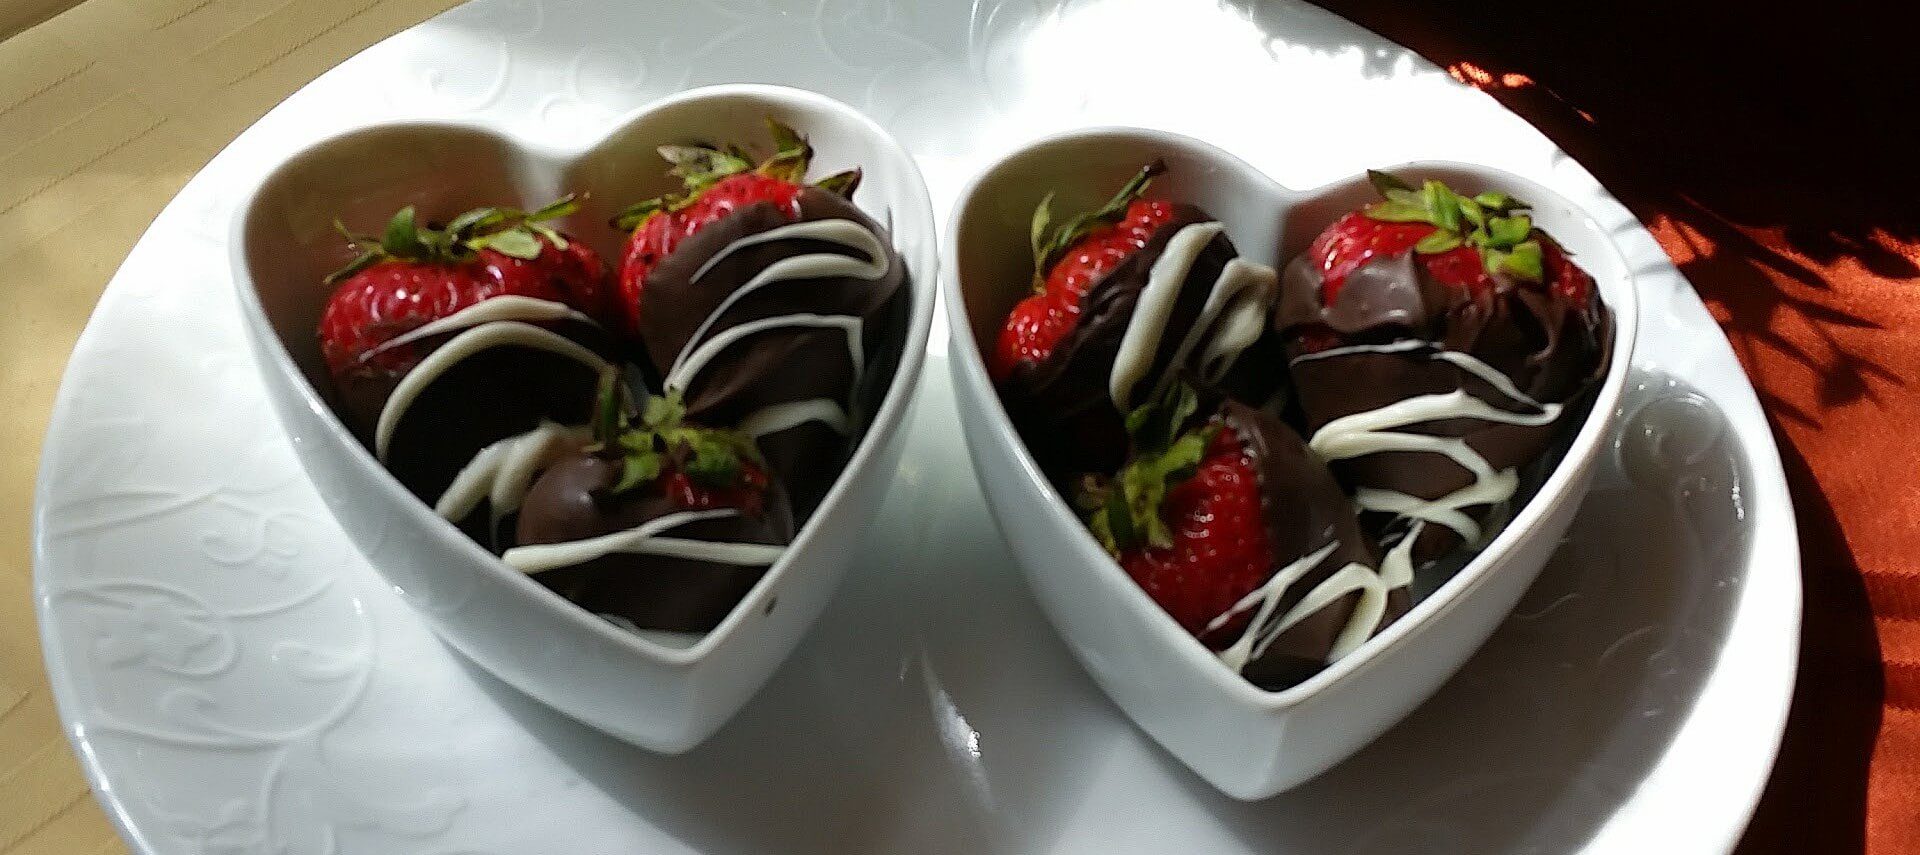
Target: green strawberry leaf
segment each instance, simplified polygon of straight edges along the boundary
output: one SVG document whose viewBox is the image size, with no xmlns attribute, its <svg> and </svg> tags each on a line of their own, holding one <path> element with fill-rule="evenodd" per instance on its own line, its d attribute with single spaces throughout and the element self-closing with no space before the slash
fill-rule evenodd
<svg viewBox="0 0 1920 855">
<path fill-rule="evenodd" d="M 862 169 L 854 168 L 827 176 L 814 184 L 814 186 L 845 199 L 851 200 L 863 177 Z"/>
<path fill-rule="evenodd" d="M 1542 245 L 1536 240 L 1529 240 L 1514 246 L 1501 265 L 1506 272 L 1527 281 L 1544 281 L 1544 263 Z"/>
<path fill-rule="evenodd" d="M 557 250 L 566 250 L 569 246 L 568 240 L 559 232 L 543 224 L 532 222 L 527 222 L 525 227 L 552 244 Z"/>
<path fill-rule="evenodd" d="M 522 221 L 530 223 L 538 223 L 570 216 L 578 212 L 580 206 L 577 194 L 568 194 L 532 212 L 525 213 L 521 217 Z"/>
<path fill-rule="evenodd" d="M 742 464 L 731 443 L 722 438 L 711 436 L 703 436 L 694 431 L 695 435 L 687 444 L 692 450 L 692 458 L 683 464 L 683 471 L 692 479 L 704 485 L 717 488 L 730 486 L 736 482 L 742 472 Z"/>
<path fill-rule="evenodd" d="M 1532 206 L 1505 193 L 1494 191 L 1480 193 L 1473 200 L 1484 208 L 1500 214 L 1505 214 L 1515 210 L 1530 209 Z"/>
<path fill-rule="evenodd" d="M 1486 209 L 1474 199 L 1461 196 L 1457 199 L 1464 222 L 1474 225 L 1476 233 L 1486 226 L 1487 220 Z"/>
<path fill-rule="evenodd" d="M 1494 248 L 1509 249 L 1526 240 L 1533 230 L 1533 224 L 1529 216 L 1523 215 L 1508 217 L 1494 217 L 1487 222 L 1487 245 Z"/>
<path fill-rule="evenodd" d="M 648 219 L 654 215 L 667 210 L 672 200 L 668 197 L 661 197 L 638 202 L 624 209 L 608 221 L 610 226 L 623 232 L 630 233 L 636 230 Z"/>
<path fill-rule="evenodd" d="M 1459 197 L 1443 183 L 1435 180 L 1428 180 L 1423 186 L 1422 194 L 1424 203 L 1431 216 L 1429 221 L 1441 229 L 1450 232 L 1458 232 L 1461 226 L 1462 214 L 1459 203 Z"/>
<path fill-rule="evenodd" d="M 542 243 L 526 228 L 516 227 L 470 239 L 466 244 L 474 249 L 489 248 L 508 256 L 524 260 L 536 259 L 541 253 Z"/>
<path fill-rule="evenodd" d="M 1143 452 L 1159 452 L 1171 447 L 1179 437 L 1187 422 L 1198 409 L 1199 403 L 1198 395 L 1192 386 L 1183 381 L 1175 381 L 1156 398 L 1129 412 L 1125 420 L 1126 429 L 1136 449 Z"/>
<path fill-rule="evenodd" d="M 604 446 L 614 442 L 621 434 L 627 423 L 624 387 L 617 369 L 609 369 L 602 372 L 598 379 L 594 417 L 593 439 Z"/>
<path fill-rule="evenodd" d="M 681 179 L 687 190 L 697 192 L 729 176 L 750 171 L 754 168 L 751 162 L 735 154 L 704 146 L 664 145 L 657 148 L 658 153 L 672 165 L 669 174 Z"/>
<path fill-rule="evenodd" d="M 1502 250 L 1481 247 L 1481 252 L 1485 268 L 1489 274 L 1499 274 L 1504 267 L 1508 253 Z"/>
<path fill-rule="evenodd" d="M 1418 242 L 1415 247 L 1416 252 L 1423 254 L 1438 254 L 1451 251 L 1463 245 L 1464 241 L 1458 233 L 1451 231 L 1439 230 L 1430 234 Z"/>
<path fill-rule="evenodd" d="M 1030 245 L 1032 257 L 1038 260 L 1046 254 L 1046 241 L 1052 221 L 1051 206 L 1056 193 L 1049 191 L 1042 199 L 1035 209 L 1030 225 Z"/>
<path fill-rule="evenodd" d="M 323 284 L 330 287 L 374 265 L 388 257 L 378 244 L 374 244 L 367 249 L 361 252 L 353 261 L 323 278 Z"/>
<path fill-rule="evenodd" d="M 426 254 L 415 221 L 415 208 L 410 205 L 399 210 L 388 222 L 381 244 L 388 254 L 403 258 L 418 258 Z"/>
<path fill-rule="evenodd" d="M 648 451 L 641 453 L 629 454 L 623 458 L 623 466 L 621 476 L 613 489 L 616 494 L 627 492 L 651 482 L 660 476 L 662 468 L 662 460 L 659 454 Z"/>
<path fill-rule="evenodd" d="M 685 407 L 679 395 L 650 396 L 645 405 L 642 418 L 645 424 L 656 429 L 662 429 L 677 426 L 685 418 Z"/>
<path fill-rule="evenodd" d="M 500 224 L 508 218 L 510 209 L 504 209 L 496 207 L 483 207 L 467 211 L 457 216 L 447 225 L 446 230 L 450 235 L 461 236 L 483 232 L 492 226 Z"/>
<path fill-rule="evenodd" d="M 795 183 L 803 180 L 813 153 L 812 149 L 806 138 L 793 128 L 769 117 L 766 122 L 775 143 L 775 155 L 759 167 L 760 173 Z"/>
<path fill-rule="evenodd" d="M 1379 194 L 1386 198 L 1393 199 L 1393 191 L 1414 192 L 1415 188 L 1397 176 L 1384 171 L 1370 169 L 1366 172 L 1369 181 Z"/>
<path fill-rule="evenodd" d="M 1076 503 L 1086 514 L 1090 531 L 1115 558 L 1140 545 L 1161 548 L 1172 546 L 1172 531 L 1160 514 L 1169 488 L 1194 476 L 1221 427 L 1212 423 L 1178 434 L 1156 449 L 1138 450 L 1113 481 L 1091 476 L 1084 480 Z M 1180 391 L 1171 391 L 1155 404 L 1137 409 L 1129 418 L 1129 427 L 1146 435 L 1155 432 L 1166 415 L 1173 415 L 1174 430 L 1192 416 L 1197 406 L 1197 394 L 1182 382 Z"/>
<path fill-rule="evenodd" d="M 1391 200 L 1370 204 L 1362 210 L 1368 218 L 1384 222 L 1409 223 L 1415 222 L 1433 223 L 1433 213 L 1423 205 Z"/>
<path fill-rule="evenodd" d="M 1046 274 L 1058 257 L 1079 240 L 1099 227 L 1116 223 L 1123 217 L 1128 206 L 1143 193 L 1153 178 L 1165 172 L 1166 166 L 1163 160 L 1155 160 L 1140 170 L 1110 199 L 1099 209 L 1078 215 L 1059 226 L 1042 242 L 1035 254 L 1035 284 L 1044 282 Z"/>
</svg>

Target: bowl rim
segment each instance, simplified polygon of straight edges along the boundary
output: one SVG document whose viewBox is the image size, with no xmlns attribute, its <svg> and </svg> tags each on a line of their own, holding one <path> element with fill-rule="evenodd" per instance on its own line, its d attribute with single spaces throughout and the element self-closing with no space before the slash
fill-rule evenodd
<svg viewBox="0 0 1920 855">
<path fill-rule="evenodd" d="M 1051 484 L 1016 431 L 985 366 L 962 288 L 960 240 L 966 214 L 984 184 L 1002 171 L 1041 150 L 1125 138 L 1163 148 L 1178 148 L 1256 179 L 1255 192 L 1269 193 L 1290 209 L 1351 184 L 1358 176 L 1346 176 L 1302 191 L 1285 186 L 1235 154 L 1205 140 L 1182 133 L 1141 126 L 1099 124 L 1026 139 L 989 160 L 963 185 L 950 211 L 942 241 L 951 256 L 940 282 L 949 328 L 949 359 L 987 405 L 988 424 L 996 440 L 1015 448 L 1016 476 L 1029 481 L 1044 496 L 1042 513 L 1069 530 L 1069 547 L 1094 565 L 1093 576 L 1105 584 L 1122 586 L 1131 609 L 1143 613 L 1148 628 L 1176 649 L 1188 664 L 1204 672 L 1228 699 L 1268 712 L 1288 711 L 1375 668 L 1387 652 L 1452 611 L 1487 582 L 1496 570 L 1513 566 L 1506 558 L 1552 508 L 1584 497 L 1571 488 L 1606 446 L 1603 442 L 1617 420 L 1638 333 L 1638 296 L 1635 278 L 1613 238 L 1585 207 L 1538 181 L 1486 165 L 1454 160 L 1417 160 L 1377 168 L 1414 174 L 1442 170 L 1466 171 L 1496 181 L 1546 191 L 1548 199 L 1563 205 L 1600 237 L 1620 273 L 1617 295 L 1608 295 L 1605 305 L 1613 313 L 1611 362 L 1579 430 L 1552 472 L 1493 540 L 1411 610 L 1353 652 L 1301 682 L 1278 691 L 1263 690 L 1229 668 L 1160 607 L 1107 555 Z"/>
<path fill-rule="evenodd" d="M 322 428 L 346 449 L 350 465 L 375 472 L 386 490 L 401 494 L 403 521 L 452 548 L 541 607 L 561 613 L 574 626 L 629 653 L 667 666 L 692 667 L 729 641 L 752 610 L 745 606 L 787 574 L 794 559 L 816 540 L 827 510 L 839 505 L 852 480 L 848 475 L 867 468 L 901 426 L 920 381 L 933 318 L 940 273 L 939 235 L 926 182 L 916 161 L 891 133 L 853 106 L 811 90 L 770 84 L 738 83 L 695 87 L 656 99 L 611 119 L 598 134 L 570 147 L 530 140 L 486 121 L 421 119 L 381 120 L 352 125 L 279 156 L 242 195 L 229 225 L 228 257 L 244 326 L 270 356 L 265 364 L 255 360 L 265 382 L 290 383 L 305 406 L 321 416 Z M 673 646 L 621 629 L 505 564 L 399 484 L 342 422 L 298 364 L 263 309 L 248 259 L 246 233 L 261 192 L 291 164 L 354 136 L 381 129 L 422 128 L 454 130 L 487 136 L 504 143 L 508 151 L 560 166 L 594 151 L 651 114 L 691 101 L 753 101 L 816 109 L 832 115 L 878 140 L 879 148 L 899 161 L 909 211 L 893 211 L 895 223 L 909 217 L 920 226 L 928 244 L 916 259 L 901 258 L 908 266 L 911 305 L 900 359 L 873 418 L 826 495 L 780 556 L 716 625 L 691 646 Z"/>
</svg>

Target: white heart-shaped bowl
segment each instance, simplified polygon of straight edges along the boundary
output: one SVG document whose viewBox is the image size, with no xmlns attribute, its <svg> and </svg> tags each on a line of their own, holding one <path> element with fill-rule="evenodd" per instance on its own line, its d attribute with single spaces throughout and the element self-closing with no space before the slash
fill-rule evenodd
<svg viewBox="0 0 1920 855">
<path fill-rule="evenodd" d="M 358 128 L 292 155 L 254 190 L 235 221 L 232 260 L 245 326 L 275 408 L 320 496 L 371 564 L 426 616 L 441 637 L 506 683 L 590 725 L 657 752 L 684 752 L 716 731 L 770 676 L 827 604 L 899 466 L 905 416 L 920 374 L 933 312 L 938 241 L 925 185 L 911 157 L 883 129 L 848 106 L 814 93 L 774 86 L 732 85 L 691 90 L 635 111 L 602 138 L 569 150 L 534 146 L 487 126 L 421 123 Z M 342 257 L 330 222 L 377 223 L 405 204 L 437 217 L 485 204 L 538 205 L 569 191 L 590 193 L 578 215 L 559 225 L 614 260 L 622 237 L 605 225 L 608 215 L 626 203 L 671 190 L 654 146 L 700 140 L 762 138 L 767 117 L 783 121 L 811 138 L 819 175 L 858 165 L 866 171 L 855 202 L 885 225 L 907 266 L 911 308 L 900 358 L 883 401 L 838 481 L 783 555 L 716 629 L 687 643 L 620 630 L 502 563 L 398 484 L 334 414 L 317 385 L 326 382 L 314 331 L 329 291 L 320 280 Z"/>
<path fill-rule="evenodd" d="M 1306 193 L 1285 188 L 1225 151 L 1182 135 L 1136 128 L 1097 128 L 1046 138 L 1008 154 L 985 170 L 963 193 L 953 213 L 948 241 L 950 263 L 942 284 L 953 344 L 949 358 L 970 453 L 991 510 L 1044 611 L 1085 669 L 1141 728 L 1202 777 L 1230 796 L 1249 800 L 1269 797 L 1317 775 L 1364 746 L 1423 701 L 1478 647 L 1509 612 L 1560 542 L 1590 482 L 1593 461 L 1609 442 L 1632 353 L 1637 312 L 1629 271 L 1601 228 L 1568 201 L 1537 184 L 1499 171 L 1460 164 L 1418 163 L 1395 168 L 1406 178 L 1439 177 L 1458 187 L 1506 191 L 1536 204 L 1535 220 L 1580 257 L 1614 314 L 1613 360 L 1590 412 L 1560 463 L 1502 533 L 1465 567 L 1384 632 L 1306 681 L 1280 692 L 1263 691 L 1229 669 L 1158 606 L 1109 558 L 1048 480 L 1017 434 L 986 371 L 984 352 L 1030 281 L 1029 221 L 1043 193 L 1056 190 L 1055 211 L 1091 210 L 1144 164 L 1162 157 L 1170 168 L 1152 184 L 1151 196 L 1198 204 L 1223 223 L 1242 257 L 1279 267 L 1340 214 L 1374 198 L 1363 176 Z"/>
</svg>

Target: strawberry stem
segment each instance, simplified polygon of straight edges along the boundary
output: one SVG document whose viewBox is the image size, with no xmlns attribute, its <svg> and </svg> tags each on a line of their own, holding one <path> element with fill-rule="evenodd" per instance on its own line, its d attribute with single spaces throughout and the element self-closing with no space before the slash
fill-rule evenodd
<svg viewBox="0 0 1920 855">
<path fill-rule="evenodd" d="M 772 156 L 756 164 L 746 150 L 735 144 L 662 145 L 656 150 L 671 166 L 667 173 L 681 179 L 683 191 L 633 203 L 608 220 L 612 228 L 631 234 L 655 214 L 681 210 L 690 205 L 708 188 L 731 176 L 752 172 L 797 184 L 803 180 L 811 161 L 813 150 L 806 137 L 793 128 L 769 117 L 765 121 L 776 148 Z M 856 169 L 851 179 L 836 175 L 823 180 L 844 182 L 849 196 L 860 178 Z"/>
<path fill-rule="evenodd" d="M 1037 206 L 1030 227 L 1030 241 L 1035 267 L 1035 293 L 1042 293 L 1047 272 L 1056 260 L 1083 237 L 1101 227 L 1114 225 L 1123 218 L 1126 210 L 1145 190 L 1153 178 L 1165 173 L 1167 169 L 1164 160 L 1156 159 L 1138 172 L 1110 199 L 1101 208 L 1077 215 L 1057 227 L 1053 226 L 1051 206 L 1055 194 L 1049 192 Z"/>
<path fill-rule="evenodd" d="M 1470 197 L 1458 193 L 1439 180 L 1426 180 L 1418 190 L 1398 176 L 1370 169 L 1367 178 L 1384 200 L 1365 207 L 1364 214 L 1375 221 L 1402 223 L 1428 223 L 1437 229 L 1414 247 L 1419 254 L 1438 255 L 1469 245 L 1478 250 L 1488 274 L 1503 274 L 1527 281 L 1544 281 L 1543 250 L 1532 218 L 1523 212 L 1532 206 L 1501 192 L 1486 192 Z"/>
<path fill-rule="evenodd" d="M 403 207 L 390 218 L 380 239 L 357 235 L 336 219 L 334 227 L 360 255 L 346 266 L 324 278 L 325 284 L 333 285 L 373 265 L 388 260 L 437 263 L 458 263 L 472 259 L 481 248 L 524 260 L 536 259 L 543 250 L 542 241 L 564 250 L 568 245 L 566 239 L 544 222 L 573 215 L 579 208 L 578 198 L 571 193 L 531 212 L 509 207 L 481 207 L 461 213 L 441 229 L 419 223 L 414 206 Z"/>
</svg>

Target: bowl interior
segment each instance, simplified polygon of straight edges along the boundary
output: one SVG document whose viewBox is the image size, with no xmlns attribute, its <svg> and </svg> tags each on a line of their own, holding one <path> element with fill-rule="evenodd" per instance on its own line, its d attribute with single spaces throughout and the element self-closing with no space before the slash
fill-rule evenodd
<svg viewBox="0 0 1920 855">
<path fill-rule="evenodd" d="M 964 197 L 956 214 L 955 267 L 974 341 L 990 348 L 1006 315 L 1028 293 L 1033 273 L 1028 237 L 1036 207 L 1050 191 L 1055 223 L 1081 212 L 1096 209 L 1140 169 L 1157 158 L 1166 162 L 1168 172 L 1152 180 L 1150 196 L 1201 205 L 1220 220 L 1243 257 L 1273 265 L 1279 257 L 1282 219 L 1274 213 L 1285 211 L 1292 196 L 1247 164 L 1207 144 L 1185 136 L 1134 128 L 1096 128 L 1045 139 L 1012 155 L 983 173 Z"/>
<path fill-rule="evenodd" d="M 538 160 L 497 134 L 476 127 L 419 123 L 375 127 L 353 131 L 309 148 L 283 164 L 261 186 L 242 214 L 241 248 L 248 275 L 269 324 L 314 389 L 331 394 L 319 351 L 316 329 L 331 288 L 322 279 L 351 261 L 355 255 L 332 225 L 337 219 L 355 233 L 378 235 L 395 210 L 413 204 L 422 220 L 444 220 L 462 211 L 488 204 L 542 204 L 547 191 Z"/>
<path fill-rule="evenodd" d="M 555 225 L 592 246 L 616 269 L 624 237 L 606 221 L 629 203 L 678 189 L 655 150 L 661 143 L 736 140 L 758 151 L 771 151 L 765 119 L 780 119 L 808 137 L 818 152 L 809 176 L 815 178 L 859 164 L 866 174 L 854 201 L 889 230 L 908 272 L 898 361 L 877 410 L 841 476 L 788 550 L 730 616 L 689 652 L 689 639 L 655 639 L 616 632 L 646 652 L 674 661 L 701 657 L 734 627 L 743 607 L 775 582 L 815 538 L 816 523 L 836 505 L 851 474 L 875 456 L 877 446 L 898 427 L 921 363 L 932 313 L 937 241 L 924 185 L 910 156 L 869 120 L 824 96 L 778 87 L 741 85 L 692 90 L 633 112 L 589 148 L 573 151 L 541 149 L 479 126 L 445 123 L 407 123 L 352 130 L 293 154 L 265 179 L 241 210 L 236 227 L 236 279 L 256 297 L 261 316 L 248 321 L 270 328 L 292 364 L 268 370 L 269 382 L 295 382 L 317 412 L 333 396 L 315 337 L 318 320 L 331 290 L 321 280 L 354 257 L 332 225 L 337 217 L 356 233 L 378 234 L 394 211 L 412 204 L 423 221 L 443 220 L 473 207 L 506 203 L 530 209 L 570 192 L 582 195 L 581 211 Z M 497 561 L 422 503 L 411 502 L 412 522 L 461 539 L 477 563 L 518 579 L 542 601 L 571 610 L 575 607 Z M 354 465 L 378 470 L 374 457 L 349 438 Z M 344 438 L 348 429 L 329 413 L 328 426 Z M 617 634 L 597 619 L 583 622 L 602 634 Z"/>
<path fill-rule="evenodd" d="M 1197 204 L 1222 222 L 1243 257 L 1278 267 L 1306 248 L 1313 238 L 1340 215 L 1376 198 L 1364 174 L 1306 192 L 1284 188 L 1228 152 L 1181 135 L 1138 128 L 1100 128 L 1047 138 L 1010 154 L 985 171 L 964 194 L 955 212 L 953 274 L 971 338 L 954 356 L 969 363 L 962 374 L 990 388 L 983 363 L 1010 308 L 1028 293 L 1032 274 L 1028 230 L 1034 206 L 1052 190 L 1056 217 L 1096 207 L 1143 164 L 1163 157 L 1170 170 L 1153 183 L 1149 196 Z M 1565 446 L 1567 452 L 1501 534 L 1406 615 L 1360 649 L 1303 682 L 1280 692 L 1265 692 L 1231 674 L 1142 592 L 1131 599 L 1147 621 L 1192 651 L 1195 661 L 1212 662 L 1237 696 L 1257 696 L 1262 703 L 1285 706 L 1361 668 L 1377 654 L 1473 588 L 1477 579 L 1500 562 L 1549 504 L 1571 500 L 1572 464 L 1584 464 L 1596 454 L 1622 389 L 1631 355 L 1637 309 L 1630 273 L 1617 249 L 1597 222 L 1560 195 L 1531 180 L 1486 167 L 1452 162 L 1424 162 L 1385 167 L 1411 182 L 1436 177 L 1465 192 L 1502 190 L 1533 204 L 1534 220 L 1561 241 L 1593 276 L 1614 316 L 1613 362 L 1582 425 Z M 1050 516 L 1104 565 L 1093 573 L 1105 584 L 1133 585 L 1103 554 L 1065 501 L 1047 486 L 1048 507 L 1037 510 Z M 1024 476 L 1045 482 L 1038 465 L 1027 456 Z M 1000 430 L 1015 433 L 1003 409 L 993 419 Z"/>
</svg>

